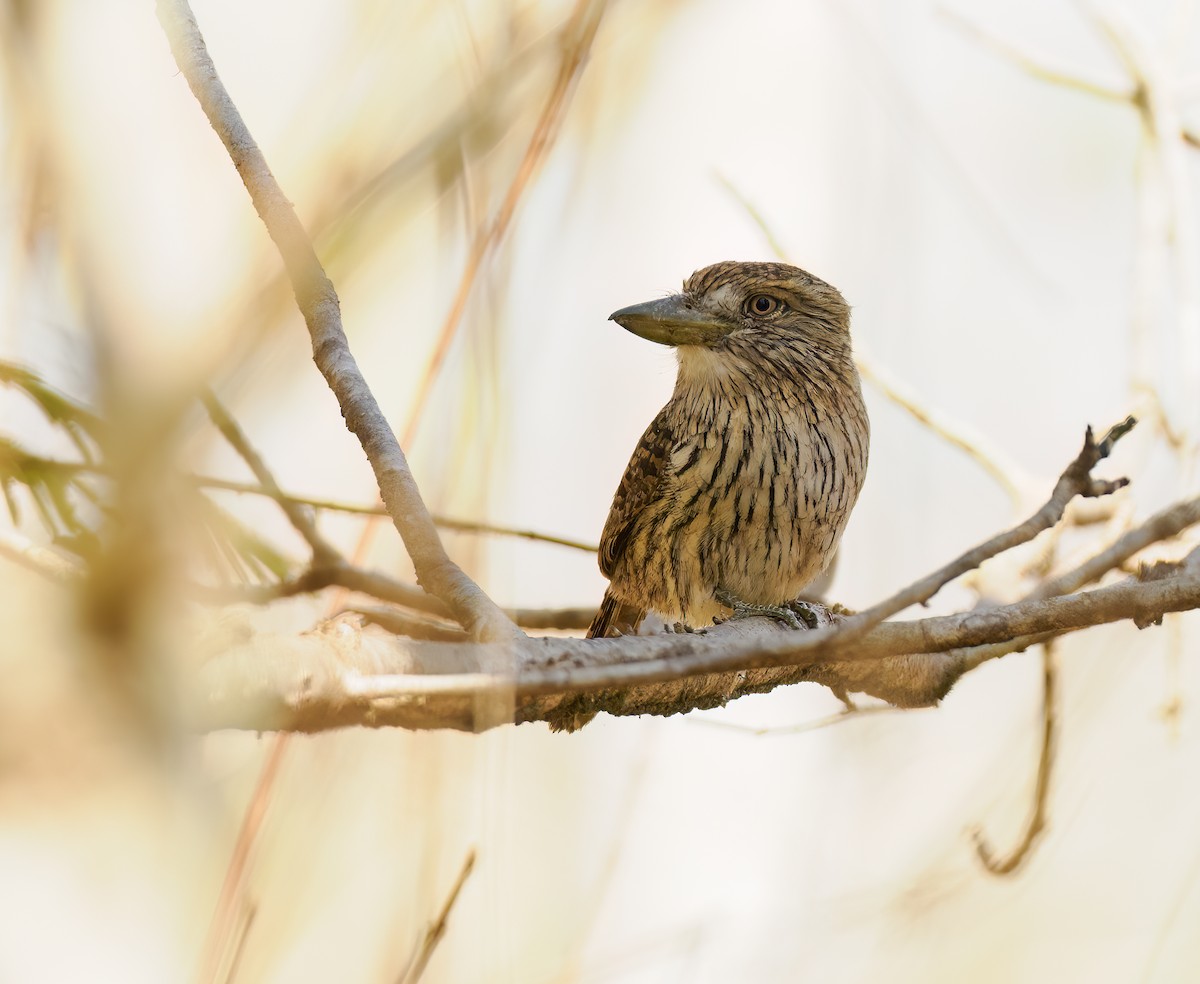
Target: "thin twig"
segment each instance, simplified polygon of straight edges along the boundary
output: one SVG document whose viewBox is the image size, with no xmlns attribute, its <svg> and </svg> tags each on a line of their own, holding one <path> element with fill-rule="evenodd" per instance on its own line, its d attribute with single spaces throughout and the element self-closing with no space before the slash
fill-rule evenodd
<svg viewBox="0 0 1200 984">
<path fill-rule="evenodd" d="M 287 501 L 319 510 L 369 516 L 387 516 L 387 511 L 380 505 L 366 505 L 272 491 L 259 485 L 196 475 L 193 480 L 202 487 L 244 494 L 268 496 L 280 502 Z M 484 534 L 519 538 L 548 543 L 595 554 L 598 549 L 595 544 L 532 530 L 442 516 L 435 513 L 431 517 L 436 526 L 457 532 Z"/>
<path fill-rule="evenodd" d="M 1020 45 L 971 20 L 956 10 L 942 7 L 938 11 L 947 22 L 986 48 L 991 50 L 1033 76 L 1056 85 L 1077 90 L 1105 100 L 1126 103 L 1132 102 L 1134 91 L 1130 86 L 1124 88 L 1085 78 L 1078 70 L 1054 65 L 1050 57 L 1042 53 L 1032 53 Z"/>
<path fill-rule="evenodd" d="M 1025 479 L 1023 469 L 983 437 L 961 422 L 951 418 L 942 411 L 921 400 L 917 395 L 915 389 L 901 379 L 891 370 L 863 351 L 860 342 L 856 345 L 855 362 L 861 377 L 876 388 L 887 398 L 936 435 L 968 456 L 999 484 L 1008 496 L 1014 510 L 1020 509 L 1024 502 L 1022 489 Z"/>
<path fill-rule="evenodd" d="M 273 499 L 280 507 L 288 519 L 312 549 L 314 562 L 321 563 L 337 559 L 338 553 L 319 532 L 313 517 L 306 507 L 294 499 L 285 496 L 264 460 L 253 447 L 240 426 L 211 390 L 204 390 L 201 398 L 213 424 L 251 470 L 261 487 L 262 492 Z"/>
<path fill-rule="evenodd" d="M 253 901 L 246 903 L 243 917 L 238 926 L 227 970 L 223 979 L 224 984 L 231 984 L 235 981 L 251 930 L 258 914 L 258 906 Z"/>
<path fill-rule="evenodd" d="M 397 984 L 416 984 L 422 976 L 435 949 L 445 934 L 450 914 L 467 880 L 473 871 L 476 859 L 476 852 L 473 847 L 468 853 L 458 876 L 436 919 L 427 929 L 419 948 L 410 960 L 406 968 L 397 978 Z"/>
<path fill-rule="evenodd" d="M 1174 505 L 1157 513 L 1138 527 L 1126 533 L 1107 548 L 1071 570 L 1044 582 L 1026 596 L 1030 600 L 1067 594 L 1078 590 L 1116 568 L 1147 547 L 1171 538 L 1200 521 L 1200 496 Z"/>
<path fill-rule="evenodd" d="M 192 593 L 198 600 L 211 604 L 246 603 L 260 605 L 276 600 L 320 591 L 330 587 L 342 588 L 443 618 L 451 618 L 448 608 L 436 598 L 416 586 L 379 573 L 340 562 L 309 568 L 293 578 L 267 585 L 193 586 Z M 595 615 L 595 607 L 584 606 L 573 608 L 513 608 L 504 610 L 510 619 L 523 628 L 534 629 L 575 630 L 586 629 Z"/>
<path fill-rule="evenodd" d="M 1053 643 L 1048 642 L 1042 647 L 1043 691 L 1042 738 L 1032 811 L 1021 839 L 1005 857 L 997 857 L 979 828 L 971 832 L 979 860 L 990 873 L 1001 876 L 1011 874 L 1028 858 L 1033 847 L 1045 829 L 1048 795 L 1055 754 L 1057 731 L 1057 673 Z"/>
<path fill-rule="evenodd" d="M 1015 512 L 1024 504 L 1022 485 L 1026 482 L 1023 470 L 980 435 L 967 426 L 921 400 L 913 387 L 867 354 L 861 341 L 856 341 L 854 349 L 855 364 L 863 380 L 874 386 L 888 399 L 937 436 L 965 453 L 1002 487 L 1009 498 Z M 792 262 L 764 214 L 727 178 L 718 174 L 718 180 L 726 190 L 743 208 L 759 230 L 774 255 L 783 262 Z"/>
<path fill-rule="evenodd" d="M 887 704 L 873 704 L 863 707 L 848 707 L 823 717 L 791 725 L 756 727 L 714 718 L 692 716 L 687 718 L 688 723 L 707 727 L 736 732 L 756 737 L 794 735 L 823 729 L 849 721 L 884 713 L 901 713 L 907 710 Z"/>
<path fill-rule="evenodd" d="M 1078 496 L 1095 497 L 1107 495 L 1128 484 L 1128 478 L 1106 481 L 1093 478 L 1090 471 L 1110 453 L 1114 444 L 1135 426 L 1136 419 L 1129 417 L 1110 429 L 1099 443 L 1095 442 L 1091 426 L 1087 428 L 1083 447 L 1073 462 L 1065 469 L 1046 503 L 1026 521 L 968 551 L 951 563 L 914 583 L 880 603 L 850 618 L 835 630 L 850 634 L 862 632 L 915 604 L 924 604 L 945 585 L 991 558 L 1028 541 L 1060 521 L 1069 502 Z"/>
<path fill-rule="evenodd" d="M 201 983 L 215 981 L 223 955 L 228 949 L 227 941 L 234 928 L 231 914 L 238 909 L 233 903 L 241 894 L 251 850 L 266 816 L 268 797 L 254 794 L 243 818 L 208 930 L 202 952 L 202 959 L 198 979 Z M 278 772 L 290 736 L 282 731 L 271 744 L 255 789 L 271 788 Z"/>
<path fill-rule="evenodd" d="M 50 549 L 23 540 L 24 538 L 8 531 L 0 530 L 0 555 L 56 584 L 66 584 L 82 576 L 84 572 Z"/>
<path fill-rule="evenodd" d="M 311 335 L 315 362 L 338 400 L 348 427 L 358 438 L 372 466 L 383 499 L 411 557 L 422 585 L 447 603 L 456 618 L 477 639 L 508 639 L 518 631 L 484 592 L 446 555 L 400 446 L 351 353 L 342 325 L 338 299 L 289 200 L 282 192 L 233 101 L 219 79 L 187 0 L 157 0 L 158 14 L 180 71 L 224 144 L 286 266 L 299 305 Z"/>
<path fill-rule="evenodd" d="M 317 510 L 376 517 L 388 517 L 388 511 L 381 505 L 368 505 L 283 492 L 278 486 L 271 488 L 261 484 L 224 479 L 202 474 L 191 474 L 190 479 L 197 487 L 248 495 L 266 496 L 283 505 L 296 505 Z M 443 516 L 435 513 L 430 515 L 436 526 L 457 532 L 512 537 L 551 544 L 595 554 L 599 548 L 592 543 L 530 529 Z M 107 473 L 102 465 L 84 462 L 74 462 L 28 454 L 27 460 L 39 469 L 70 476 L 86 474 L 103 476 Z"/>
</svg>

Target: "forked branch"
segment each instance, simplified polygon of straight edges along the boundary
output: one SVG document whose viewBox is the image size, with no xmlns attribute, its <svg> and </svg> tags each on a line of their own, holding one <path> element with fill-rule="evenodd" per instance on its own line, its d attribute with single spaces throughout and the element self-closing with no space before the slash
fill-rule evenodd
<svg viewBox="0 0 1200 984">
<path fill-rule="evenodd" d="M 299 306 L 311 336 L 315 362 L 337 398 L 348 427 L 360 441 L 374 471 L 384 503 L 412 559 L 421 585 L 442 600 L 474 638 L 493 641 L 511 638 L 520 633 L 483 591 L 447 556 L 399 444 L 352 355 L 341 322 L 339 301 L 293 208 L 273 176 L 262 153 L 217 74 L 187 0 L 158 0 L 157 12 L 181 72 L 227 150 L 250 195 L 255 208 L 281 254 Z"/>
</svg>

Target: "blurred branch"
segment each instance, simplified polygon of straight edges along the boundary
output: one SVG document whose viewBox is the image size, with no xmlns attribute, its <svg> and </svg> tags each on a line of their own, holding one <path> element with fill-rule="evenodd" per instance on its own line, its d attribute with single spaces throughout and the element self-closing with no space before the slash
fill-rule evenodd
<svg viewBox="0 0 1200 984">
<path fill-rule="evenodd" d="M 177 64 L 209 120 L 223 142 L 285 264 L 312 339 L 315 362 L 337 398 L 347 425 L 360 441 L 373 468 L 386 507 L 407 548 L 422 584 L 445 602 L 459 622 L 476 638 L 487 640 L 511 638 L 519 632 L 488 597 L 445 553 L 401 448 L 360 371 L 342 328 L 339 302 L 288 199 L 283 194 L 233 102 L 218 77 L 187 0 L 157 0 L 157 11 Z"/>
<path fill-rule="evenodd" d="M 448 607 L 438 599 L 418 587 L 382 574 L 339 561 L 309 568 L 297 576 L 270 585 L 196 586 L 192 592 L 203 601 L 214 604 L 244 603 L 263 604 L 275 600 L 337 587 L 356 592 L 442 618 L 453 618 Z M 595 613 L 595 607 L 536 609 L 516 608 L 506 610 L 506 614 L 521 627 L 539 629 L 586 629 Z"/>
<path fill-rule="evenodd" d="M 250 920 L 237 917 L 244 910 L 251 919 L 257 911 L 257 906 L 243 904 L 244 908 L 235 904 L 241 896 L 252 848 L 266 816 L 269 799 L 261 791 L 270 789 L 279 772 L 290 736 L 285 733 L 280 735 L 270 744 L 256 789 L 244 814 L 205 938 L 197 981 L 203 984 L 217 980 L 223 958 L 228 953 L 228 974 L 236 969 L 245 933 L 249 932 Z M 230 935 L 237 934 L 231 947 Z"/>
<path fill-rule="evenodd" d="M 1042 648 L 1043 688 L 1043 721 L 1041 745 L 1032 812 L 1021 840 L 1006 857 L 997 857 L 978 828 L 971 833 L 980 861 L 989 872 L 996 875 L 1006 875 L 1015 871 L 1028 857 L 1032 848 L 1045 829 L 1047 801 L 1055 751 L 1057 724 L 1057 674 L 1053 643 L 1047 642 Z"/>
<path fill-rule="evenodd" d="M 687 719 L 689 723 L 718 729 L 737 732 L 755 737 L 793 735 L 824 729 L 849 721 L 884 713 L 891 714 L 901 713 L 902 709 L 890 704 L 879 704 L 862 707 L 850 705 L 835 713 L 819 718 L 791 725 L 758 727 L 738 723 L 715 718 L 697 717 Z"/>
<path fill-rule="evenodd" d="M 1173 257 L 1178 321 L 1173 368 L 1179 373 L 1180 410 L 1175 421 L 1168 416 L 1146 368 L 1156 344 L 1149 333 L 1145 311 L 1136 312 L 1132 326 L 1134 391 L 1146 393 L 1156 407 L 1152 421 L 1182 458 L 1186 483 L 1190 483 L 1200 445 L 1195 434 L 1200 405 L 1200 259 L 1200 245 L 1196 231 L 1197 220 L 1191 181 L 1184 157 L 1185 146 L 1197 146 L 1196 135 L 1184 124 L 1179 106 L 1192 84 L 1188 78 L 1177 84 L 1167 77 L 1165 60 L 1141 35 L 1140 26 L 1114 5 L 1076 0 L 1076 6 L 1114 53 L 1126 77 L 1124 86 L 1112 87 L 1083 78 L 1078 73 L 1052 67 L 1044 56 L 1030 54 L 1021 45 L 1002 39 L 958 13 L 942 10 L 949 22 L 1034 77 L 1132 107 L 1142 123 L 1142 149 L 1157 158 L 1161 191 L 1168 203 L 1160 223 L 1149 199 L 1160 190 L 1149 178 L 1150 170 L 1139 166 L 1139 234 L 1135 270 L 1135 292 L 1144 297 L 1148 257 L 1160 244 L 1168 246 Z M 1145 308 L 1144 300 L 1134 308 Z"/>
<path fill-rule="evenodd" d="M 861 343 L 856 343 L 855 362 L 862 378 L 875 387 L 888 399 L 937 436 L 966 454 L 1000 485 L 1009 498 L 1014 510 L 1020 509 L 1024 502 L 1022 491 L 1023 470 L 980 434 L 937 408 L 921 400 L 914 388 L 863 351 Z"/>
<path fill-rule="evenodd" d="M 939 13 L 947 22 L 984 47 L 1013 63 L 1028 74 L 1056 85 L 1077 90 L 1105 100 L 1128 103 L 1134 99 L 1136 90 L 1131 86 L 1120 86 L 1087 78 L 1076 69 L 1054 64 L 1053 59 L 1044 53 L 1030 51 L 1023 45 L 1003 37 L 994 31 L 979 24 L 957 11 L 944 6 L 939 8 Z"/>
<path fill-rule="evenodd" d="M 854 347 L 855 363 L 862 378 L 877 388 L 883 396 L 899 407 L 934 434 L 965 453 L 996 481 L 1009 497 L 1015 512 L 1023 506 L 1022 485 L 1025 481 L 1023 470 L 980 435 L 961 422 L 922 401 L 913 387 L 902 380 L 891 370 L 876 361 L 864 351 L 863 342 L 857 341 Z M 731 196 L 740 204 L 757 227 L 774 255 L 783 262 L 792 262 L 763 213 L 727 178 L 718 174 L 717 179 Z"/>
<path fill-rule="evenodd" d="M 387 512 L 382 506 L 371 506 L 276 492 L 257 485 L 196 475 L 195 480 L 202 487 L 223 490 L 241 494 L 264 495 L 281 502 L 285 501 L 323 511 L 329 511 L 368 516 L 386 516 Z M 548 543 L 595 554 L 598 548 L 595 544 L 523 528 L 517 528 L 483 522 L 459 519 L 432 514 L 432 520 L 436 526 L 457 532 L 497 535 Z"/>
<path fill-rule="evenodd" d="M 468 853 L 457 878 L 435 921 L 429 926 L 418 950 L 413 956 L 405 970 L 397 979 L 397 984 L 416 984 L 423 975 L 430 958 L 446 931 L 449 916 L 467 880 L 473 871 L 476 859 L 476 851 L 472 848 Z"/>
<path fill-rule="evenodd" d="M 473 287 L 488 255 L 504 238 L 521 197 L 554 141 L 575 82 L 588 55 L 605 8 L 605 0 L 578 0 L 563 31 L 563 52 L 559 71 L 539 117 L 520 164 L 494 217 L 476 230 L 456 293 L 423 372 L 404 433 L 404 444 L 411 444 L 429 396 L 460 323 Z"/>
<path fill-rule="evenodd" d="M 245 462 L 260 484 L 264 493 L 272 498 L 279 506 L 292 524 L 312 549 L 314 561 L 318 563 L 331 560 L 337 557 L 337 552 L 321 535 L 312 516 L 303 505 L 284 495 L 264 460 L 254 449 L 241 428 L 211 391 L 206 391 L 202 396 L 202 401 L 213 423 L 227 441 Z"/>
<path fill-rule="evenodd" d="M 338 512 L 356 515 L 385 517 L 389 514 L 384 506 L 360 504 L 293 494 L 259 484 L 229 480 L 194 473 L 190 478 L 198 487 L 235 493 L 268 497 L 282 505 L 306 507 L 320 511 Z M 104 467 L 95 464 L 59 460 L 27 452 L 0 437 L 0 483 L 11 474 L 16 478 L 16 471 L 32 469 L 35 473 L 72 478 L 80 474 L 105 475 Z M 595 544 L 530 529 L 431 514 L 432 521 L 438 527 L 456 532 L 511 537 L 556 545 L 589 553 L 596 553 L 598 548 Z M 7 467 L 10 461 L 16 462 L 11 470 Z M 9 454 L 19 451 L 19 457 Z M 30 484 L 23 479 L 21 484 Z"/>
</svg>

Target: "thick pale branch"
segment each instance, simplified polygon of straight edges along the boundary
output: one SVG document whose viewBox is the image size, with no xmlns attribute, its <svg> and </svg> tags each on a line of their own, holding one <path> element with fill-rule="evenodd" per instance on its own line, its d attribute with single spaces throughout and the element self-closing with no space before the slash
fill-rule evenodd
<svg viewBox="0 0 1200 984">
<path fill-rule="evenodd" d="M 702 634 L 587 640 L 564 638 L 520 639 L 516 672 L 495 673 L 488 667 L 509 665 L 512 647 L 420 642 L 378 634 L 342 620 L 310 636 L 258 637 L 211 659 L 202 669 L 197 726 L 311 731 L 353 725 L 477 730 L 508 721 L 549 721 L 554 727 L 572 728 L 601 710 L 614 714 L 671 714 L 721 705 L 739 696 L 805 680 L 868 693 L 905 707 L 935 704 L 976 661 L 969 658 L 973 648 L 1035 639 L 1125 619 L 1148 625 L 1167 613 L 1200 607 L 1200 575 L 1190 572 L 1147 583 L 1133 579 L 1086 593 L 916 621 L 884 623 L 858 638 L 840 637 L 836 627 L 800 633 L 783 631 L 762 619 L 727 624 Z M 870 668 L 886 662 L 888 671 L 871 676 Z"/>
<path fill-rule="evenodd" d="M 363 446 L 379 484 L 382 499 L 404 541 L 422 585 L 445 602 L 458 621 L 477 639 L 496 640 L 513 637 L 518 631 L 493 602 L 447 556 L 398 443 L 350 351 L 342 326 L 338 299 L 293 208 L 269 170 L 264 157 L 219 78 L 187 0 L 158 0 L 157 11 L 181 72 L 227 150 L 252 199 L 255 208 L 281 254 L 312 341 L 315 362 L 337 398 L 347 425 Z"/>
</svg>

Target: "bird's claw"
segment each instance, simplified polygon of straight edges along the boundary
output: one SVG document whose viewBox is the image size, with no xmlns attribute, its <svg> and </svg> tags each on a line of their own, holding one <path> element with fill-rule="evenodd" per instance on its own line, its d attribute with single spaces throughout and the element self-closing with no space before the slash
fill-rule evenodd
<svg viewBox="0 0 1200 984">
<path fill-rule="evenodd" d="M 751 604 L 739 600 L 723 589 L 718 589 L 714 594 L 715 599 L 721 604 L 733 610 L 728 622 L 758 616 L 767 616 L 782 622 L 794 630 L 800 630 L 808 627 L 791 607 L 785 606 Z M 802 601 L 794 604 L 805 605 L 805 612 L 813 618 L 817 617 Z"/>
<path fill-rule="evenodd" d="M 806 629 L 817 629 L 823 624 L 828 624 L 830 620 L 828 611 L 823 606 L 798 599 L 787 603 L 786 608 L 804 622 Z"/>
</svg>

